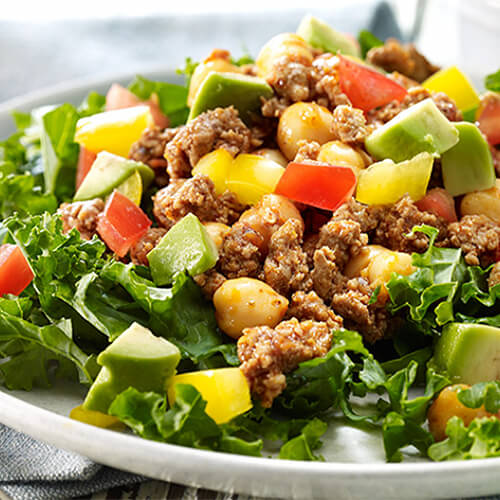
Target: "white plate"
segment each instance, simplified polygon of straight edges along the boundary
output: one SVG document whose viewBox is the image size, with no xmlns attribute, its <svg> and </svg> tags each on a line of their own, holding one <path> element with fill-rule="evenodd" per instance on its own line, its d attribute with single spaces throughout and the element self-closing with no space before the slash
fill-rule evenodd
<svg viewBox="0 0 500 500">
<path fill-rule="evenodd" d="M 38 389 L 31 392 L 0 390 L 0 422 L 53 445 L 85 455 L 100 463 L 159 479 L 218 490 L 270 497 L 356 499 L 402 499 L 446 498 L 500 494 L 500 458 L 462 462 L 432 463 L 408 455 L 408 462 L 397 464 L 385 464 L 380 434 L 337 423 L 331 426 L 324 440 L 326 444 L 321 451 L 328 462 L 296 462 L 247 457 L 198 450 L 144 440 L 134 436 L 96 428 L 66 418 L 71 408 L 81 403 L 84 392 L 81 387 L 70 384 L 61 384 L 49 390 Z M 70 83 L 9 101 L 0 106 L 0 139 L 5 137 L 14 129 L 8 112 L 15 108 L 25 111 L 44 104 L 67 102 L 78 104 L 90 89 L 104 92 L 112 81 L 128 82 L 131 75 L 116 75 L 105 80 Z M 173 81 L 179 77 L 170 72 L 159 70 L 143 74 L 148 77 Z"/>
</svg>

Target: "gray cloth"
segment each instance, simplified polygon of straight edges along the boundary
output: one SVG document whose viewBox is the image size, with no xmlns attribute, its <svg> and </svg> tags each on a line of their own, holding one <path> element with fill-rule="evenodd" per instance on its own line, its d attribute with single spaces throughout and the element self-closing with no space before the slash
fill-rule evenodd
<svg viewBox="0 0 500 500">
<path fill-rule="evenodd" d="M 117 486 L 133 484 L 145 480 L 143 476 L 136 475 L 99 465 L 87 458 L 74 453 L 63 451 L 41 442 L 37 441 L 26 435 L 15 431 L 0 424 L 0 488 L 16 500 L 53 500 L 69 498 L 88 494 Z"/>
</svg>

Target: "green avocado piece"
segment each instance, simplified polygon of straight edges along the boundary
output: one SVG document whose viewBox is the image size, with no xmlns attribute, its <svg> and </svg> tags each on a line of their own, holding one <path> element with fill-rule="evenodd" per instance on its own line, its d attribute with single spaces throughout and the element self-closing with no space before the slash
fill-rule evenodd
<svg viewBox="0 0 500 500">
<path fill-rule="evenodd" d="M 443 328 L 443 332 L 436 345 L 431 365 L 439 371 L 445 373 L 456 383 L 474 384 L 480 382 L 500 380 L 500 328 L 481 324 L 461 323 L 450 323 Z"/>
<path fill-rule="evenodd" d="M 439 110 L 432 99 L 428 98 L 416 104 L 401 112 L 395 117 L 381 127 L 377 129 L 366 138 L 365 145 L 368 152 L 378 160 L 389 158 L 396 162 L 407 160 L 422 152 L 428 152 L 437 156 L 448 150 L 458 142 L 458 131 Z"/>
<path fill-rule="evenodd" d="M 187 271 L 189 275 L 195 276 L 213 267 L 217 261 L 218 257 L 217 248 L 205 228 L 194 214 L 190 213 L 174 225 L 147 256 L 150 266 L 151 273 L 155 284 L 159 286 L 172 283 L 177 275 L 182 272 Z"/>
<path fill-rule="evenodd" d="M 459 134 L 459 142 L 444 153 L 441 158 L 443 182 L 446 189 L 453 197 L 475 191 L 485 190 L 494 186 L 496 177 L 492 158 L 488 144 L 476 125 L 466 122 L 461 122 L 453 124 Z"/>
<path fill-rule="evenodd" d="M 142 163 L 138 162 L 115 155 L 105 151 L 101 151 L 98 155 L 87 175 L 74 196 L 74 201 L 82 201 L 97 198 L 104 198 L 129 177 L 137 170 L 142 177 L 144 189 L 148 187 L 154 179 L 154 173 L 152 169 Z"/>
<path fill-rule="evenodd" d="M 254 112 L 258 113 L 262 104 L 261 97 L 268 99 L 273 96 L 273 89 L 262 79 L 255 77 L 233 73 L 228 73 L 210 72 L 202 82 L 197 92 L 189 114 L 188 121 L 193 119 L 205 111 L 214 109 L 220 107 L 227 107 L 232 105 L 237 109 L 242 120 L 248 124 L 252 122 Z"/>
<path fill-rule="evenodd" d="M 307 14 L 301 21 L 297 30 L 297 34 L 305 40 L 310 45 L 314 47 L 330 53 L 335 54 L 339 51 L 343 54 L 361 58 L 361 52 L 359 46 L 354 40 L 330 27 L 326 22 Z"/>
<path fill-rule="evenodd" d="M 114 398 L 129 387 L 133 387 L 140 391 L 152 391 L 164 394 L 169 379 L 174 376 L 180 357 L 179 349 L 167 340 L 154 335 L 146 328 L 134 322 L 128 329 L 124 332 L 98 356 L 97 361 L 103 368 L 90 388 L 83 405 L 84 409 L 98 411 L 106 413 Z"/>
</svg>

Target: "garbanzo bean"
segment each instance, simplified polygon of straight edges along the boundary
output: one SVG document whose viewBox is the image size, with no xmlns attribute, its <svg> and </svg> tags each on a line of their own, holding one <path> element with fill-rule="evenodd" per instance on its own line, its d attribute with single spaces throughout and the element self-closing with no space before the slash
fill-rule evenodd
<svg viewBox="0 0 500 500">
<path fill-rule="evenodd" d="M 280 295 L 264 282 L 250 278 L 228 279 L 215 293 L 213 299 L 217 322 L 222 331 L 233 338 L 239 338 L 245 328 L 256 326 L 264 326 L 274 327 L 282 320 L 288 307 L 288 300 Z"/>
<path fill-rule="evenodd" d="M 458 400 L 457 393 L 458 389 L 469 387 L 462 384 L 458 384 L 447 387 L 441 391 L 437 398 L 430 407 L 427 414 L 429 425 L 429 429 L 436 441 L 440 441 L 445 439 L 446 435 L 445 431 L 448 420 L 455 416 L 461 418 L 467 427 L 475 418 L 493 416 L 482 407 L 478 408 L 469 408 L 464 405 Z"/>
<path fill-rule="evenodd" d="M 274 37 L 265 44 L 261 50 L 257 58 L 256 63 L 258 75 L 263 78 L 267 78 L 273 70 L 273 66 L 281 60 L 286 60 L 290 62 L 297 62 L 308 66 L 312 64 L 314 58 L 311 47 L 306 43 L 304 39 L 297 35 L 292 33 L 284 33 Z"/>
<path fill-rule="evenodd" d="M 497 179 L 495 186 L 487 190 L 474 192 L 466 194 L 463 198 L 460 207 L 461 216 L 468 215 L 483 215 L 487 216 L 500 225 L 500 179 Z"/>
<path fill-rule="evenodd" d="M 286 167 L 288 163 L 287 159 L 283 155 L 278 149 L 263 148 L 253 151 L 253 154 L 259 155 L 265 158 L 273 161 L 284 167 Z"/>
<path fill-rule="evenodd" d="M 207 222 L 203 224 L 209 235 L 212 239 L 218 251 L 221 249 L 224 238 L 226 234 L 230 231 L 230 227 L 222 223 L 212 222 Z"/>
<path fill-rule="evenodd" d="M 326 108 L 313 103 L 298 102 L 288 107 L 284 112 L 280 118 L 277 132 L 277 141 L 279 146 L 285 157 L 289 160 L 293 160 L 298 150 L 298 142 L 302 140 L 311 141 L 316 141 L 321 145 L 333 140 L 336 136 L 334 126 L 334 121 L 332 113 Z"/>
<path fill-rule="evenodd" d="M 350 167 L 357 176 L 361 170 L 365 168 L 366 165 L 362 155 L 352 147 L 338 140 L 325 143 L 320 148 L 317 160 L 321 162 L 336 166 L 343 166 Z"/>
</svg>

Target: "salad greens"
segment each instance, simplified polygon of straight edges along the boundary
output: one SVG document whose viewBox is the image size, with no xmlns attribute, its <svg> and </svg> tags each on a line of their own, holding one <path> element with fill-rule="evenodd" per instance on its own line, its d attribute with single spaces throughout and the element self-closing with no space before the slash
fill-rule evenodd
<svg viewBox="0 0 500 500">
<path fill-rule="evenodd" d="M 494 73 L 490 74 L 485 77 L 485 87 L 489 90 L 493 91 L 498 92 L 500 91 L 500 69 Z"/>
</svg>

